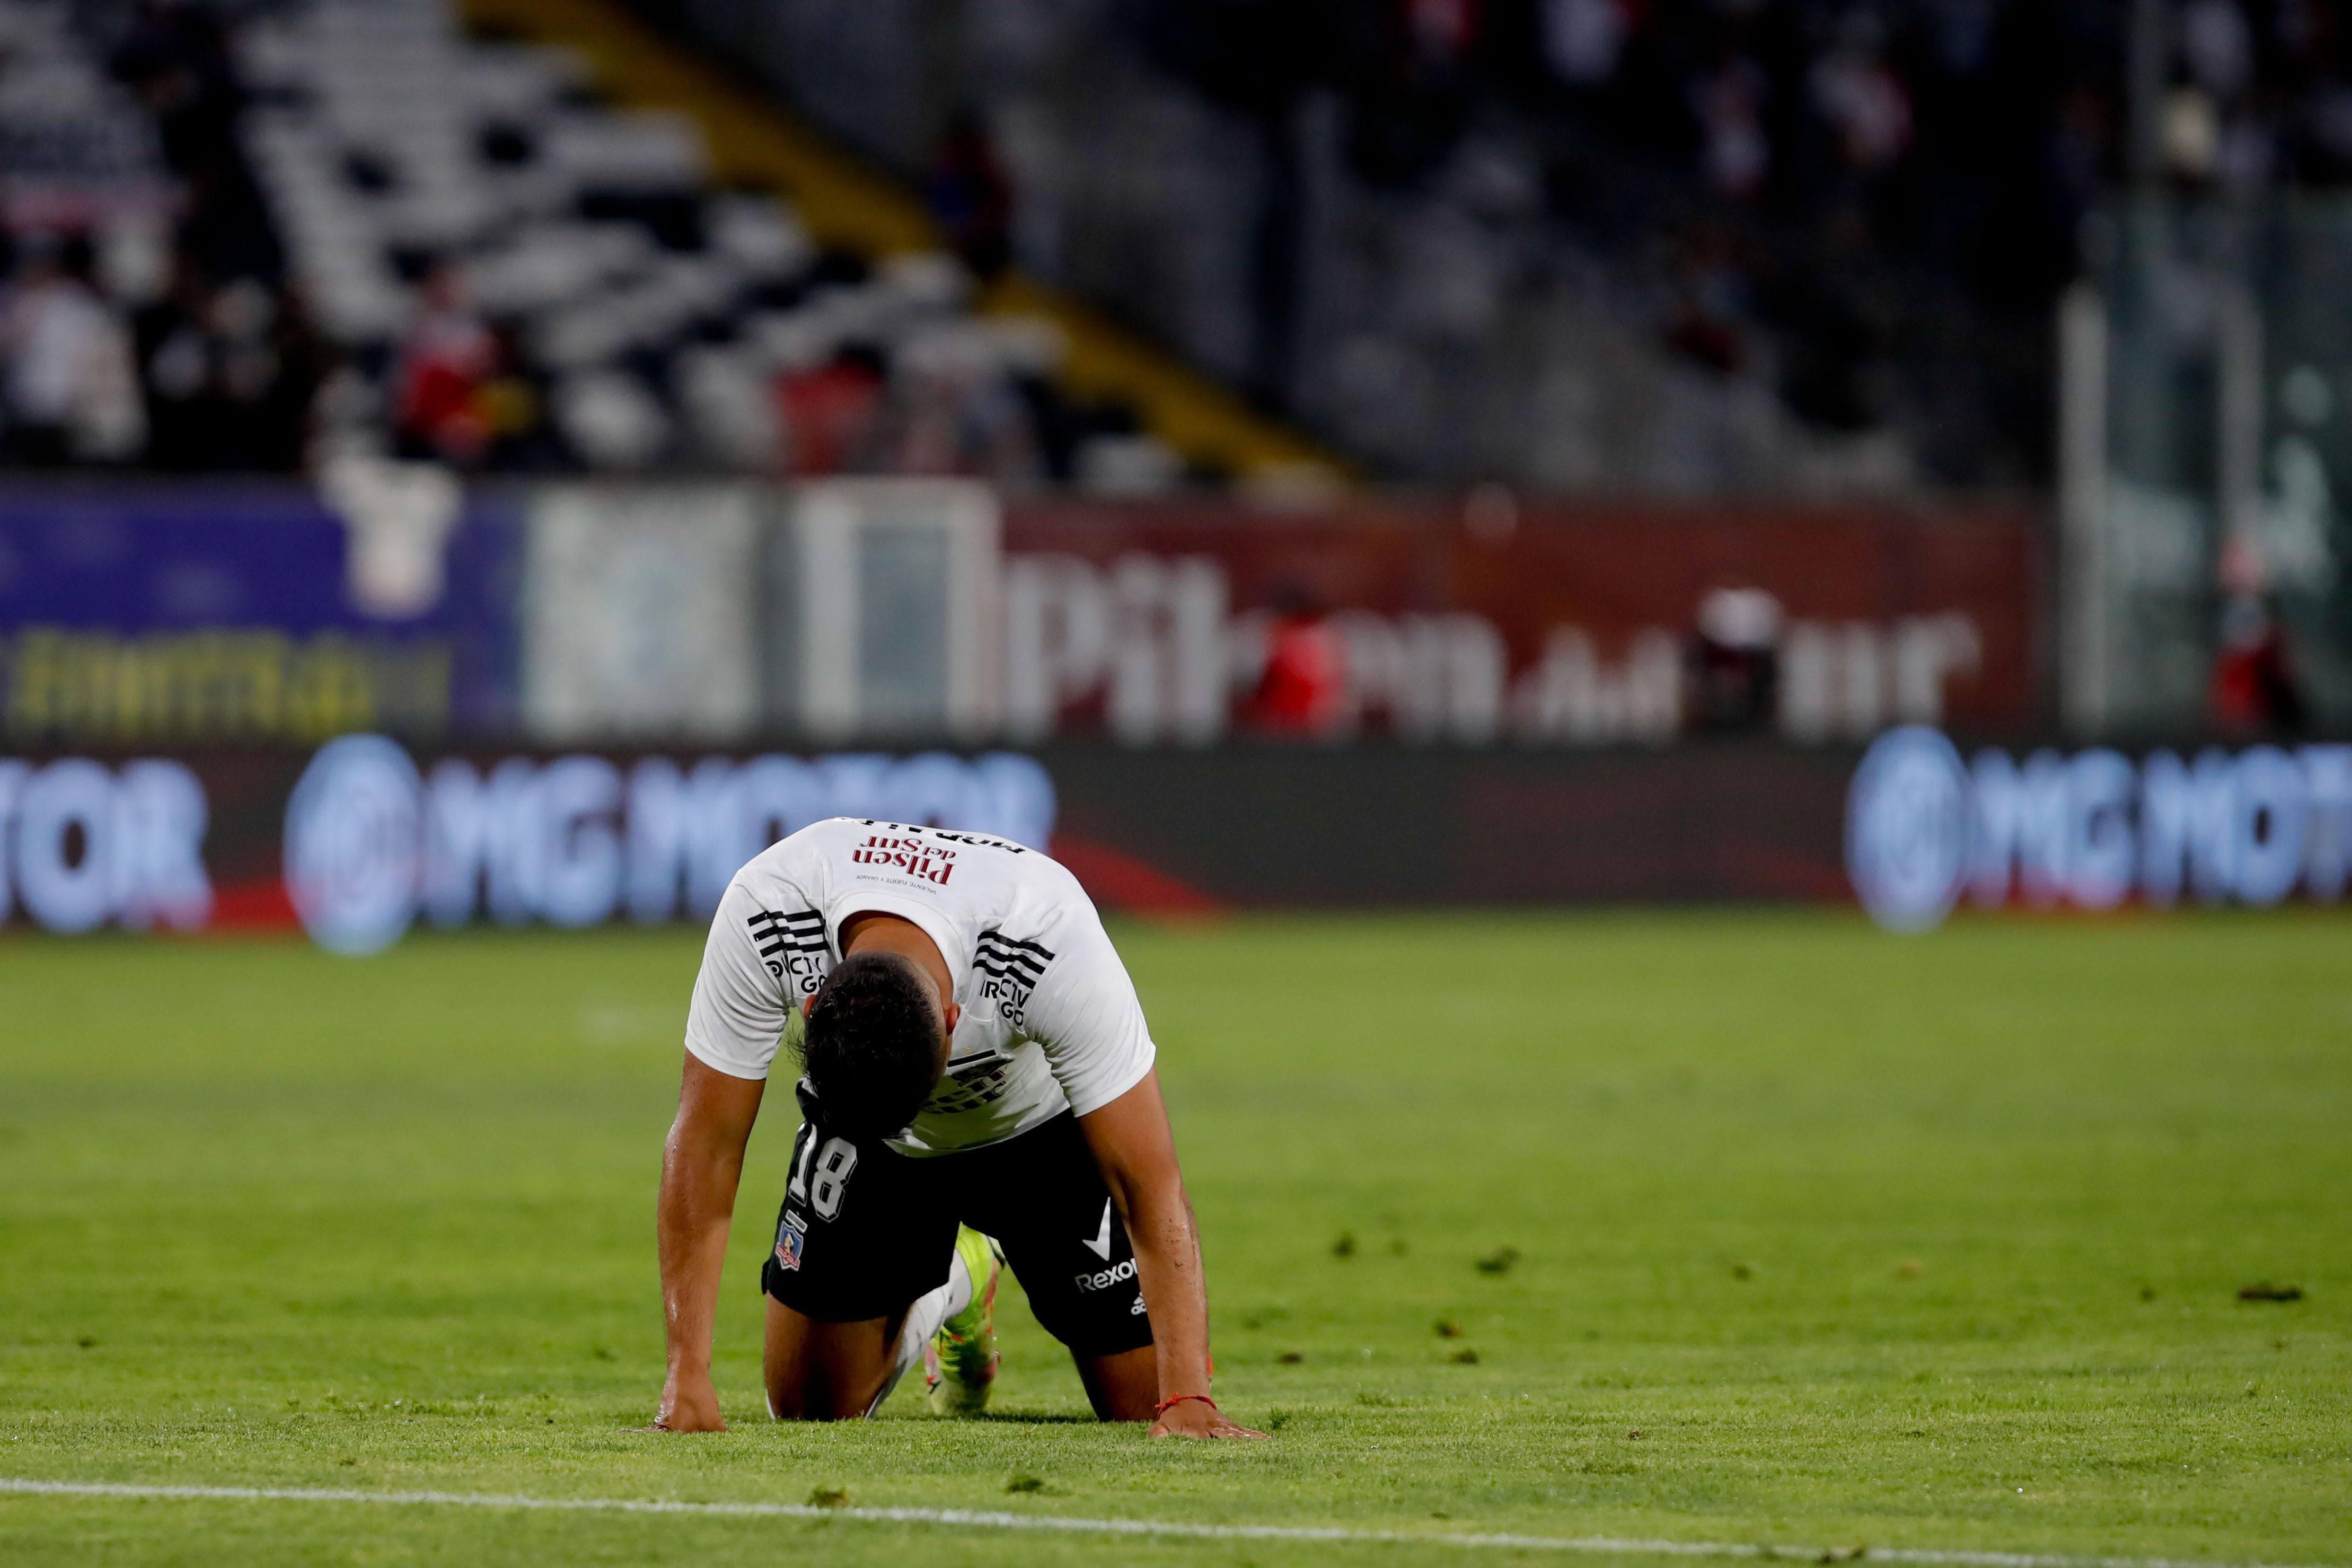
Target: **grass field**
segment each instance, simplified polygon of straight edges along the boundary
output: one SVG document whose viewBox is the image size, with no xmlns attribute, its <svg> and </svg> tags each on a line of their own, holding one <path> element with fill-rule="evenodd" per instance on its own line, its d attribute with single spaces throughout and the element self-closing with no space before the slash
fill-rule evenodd
<svg viewBox="0 0 2352 1568">
<path fill-rule="evenodd" d="M 1013 1298 L 998 1416 L 941 1424 L 904 1391 L 876 1423 L 787 1429 L 759 1418 L 755 1282 L 792 1131 L 787 1098 L 755 1139 L 722 1313 L 718 1378 L 735 1431 L 697 1439 L 643 1434 L 662 1370 L 650 1202 L 698 937 L 681 932 L 422 938 L 363 963 L 280 942 L 0 940 L 0 1477 L 803 1502 L 823 1489 L 852 1502 L 1150 1519 L 2352 1563 L 2352 924 L 2315 914 L 1961 924 L 1907 942 L 1830 914 L 1297 919 L 1117 932 L 1150 1012 L 1209 1253 L 1222 1394 L 1273 1443 L 1180 1447 L 1086 1422 L 1076 1376 Z M 1465 1562 L 1461 1548 L 1112 1540 L 866 1523 L 0 1496 L 0 1563 L 1045 1562 Z M 2301 1287 L 2294 1301 L 2241 1301 L 2259 1281 Z"/>
</svg>

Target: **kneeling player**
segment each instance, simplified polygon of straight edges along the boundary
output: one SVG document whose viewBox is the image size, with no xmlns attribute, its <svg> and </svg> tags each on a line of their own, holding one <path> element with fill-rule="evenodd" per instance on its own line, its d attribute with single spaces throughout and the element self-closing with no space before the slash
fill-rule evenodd
<svg viewBox="0 0 2352 1568">
<path fill-rule="evenodd" d="M 1154 1069 L 1155 1050 L 1130 981 L 1076 879 L 1041 853 L 982 836 L 843 818 L 814 825 L 777 844 L 738 873 L 716 915 L 691 1005 L 679 1110 L 667 1143 L 657 1218 L 669 1366 L 656 1426 L 680 1431 L 724 1429 L 709 1372 L 717 1289 L 746 1144 L 776 1052 L 791 1047 L 805 1070 L 797 1089 L 803 1117 L 763 1289 L 767 1300 L 764 1375 L 772 1416 L 831 1420 L 871 1414 L 916 1361 L 928 1359 L 935 1410 L 973 1412 L 984 1406 L 996 1368 L 992 1306 L 1000 1260 L 1018 1272 L 1038 1320 L 1070 1349 L 1098 1417 L 1151 1422 L 1154 1436 L 1259 1436 L 1223 1418 L 1211 1399 L 1207 1310 L 1198 1240 Z"/>
</svg>

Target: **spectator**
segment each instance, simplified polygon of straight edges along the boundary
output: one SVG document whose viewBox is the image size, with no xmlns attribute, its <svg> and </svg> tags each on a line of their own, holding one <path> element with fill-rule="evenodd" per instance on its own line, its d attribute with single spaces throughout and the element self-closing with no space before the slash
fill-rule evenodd
<svg viewBox="0 0 2352 1568">
<path fill-rule="evenodd" d="M 1634 21 L 1625 0 L 1543 0 L 1540 19 L 1542 48 L 1546 63 L 1560 81 L 1574 89 L 1591 90 L 1607 86 L 1616 76 Z"/>
<path fill-rule="evenodd" d="M 482 460 L 485 467 L 509 471 L 541 470 L 561 460 L 546 416 L 547 395 L 541 384 L 530 372 L 520 332 L 512 321 L 499 321 L 491 325 L 493 375 L 479 387 L 474 402 L 489 436 L 489 446 Z"/>
<path fill-rule="evenodd" d="M 476 466 L 484 457 L 496 432 L 480 395 L 499 371 L 498 342 L 492 331 L 466 301 L 462 277 L 454 265 L 436 263 L 422 284 L 422 310 L 402 349 L 395 376 L 394 426 L 401 452 L 410 458 L 435 458 L 464 467 Z"/>
<path fill-rule="evenodd" d="M 2174 88 L 2164 103 L 2162 127 L 2166 165 L 2175 178 L 2186 185 L 2203 185 L 2214 176 L 2220 161 L 2221 128 L 2220 112 L 2211 96 L 2199 87 L 2191 85 Z"/>
<path fill-rule="evenodd" d="M 147 458 L 153 466 L 168 470 L 191 470 L 211 467 L 224 437 L 216 393 L 213 346 L 206 326 L 208 292 L 183 256 L 165 297 L 139 314 L 134 327 L 151 434 Z"/>
<path fill-rule="evenodd" d="M 1730 374 L 1740 370 L 1748 359 L 1746 322 L 1749 308 L 1749 280 L 1741 264 L 1735 237 L 1723 226 L 1699 225 L 1683 237 L 1675 258 L 1676 310 L 1666 334 L 1668 344 L 1686 358 L 1717 372 Z"/>
<path fill-rule="evenodd" d="M 1027 405 L 964 334 L 949 331 L 901 345 L 892 374 L 890 386 L 866 447 L 866 466 L 879 473 L 980 477 L 1019 488 L 1042 478 L 1042 458 Z"/>
<path fill-rule="evenodd" d="M 2091 205 L 2102 182 L 2109 174 L 2109 153 L 2115 139 L 2110 107 L 2103 96 L 2088 85 L 2077 83 L 2067 89 L 2059 105 L 2048 157 L 2057 194 L 2068 213 L 2080 213 Z"/>
<path fill-rule="evenodd" d="M 257 279 L 245 277 L 208 289 L 184 261 L 171 292 L 137 317 L 136 332 L 152 437 L 146 458 L 152 466 L 170 470 L 290 471 L 303 466 L 315 398 L 332 367 L 332 354 L 293 300 L 278 295 Z"/>
<path fill-rule="evenodd" d="M 1478 40 L 1481 18 L 1479 0 L 1406 0 L 1406 14 L 1410 34 L 1418 53 L 1440 71 L 1453 72 L 1464 68 Z"/>
<path fill-rule="evenodd" d="M 2291 737 L 2305 728 L 2308 710 L 2288 636 L 2266 599 L 2261 557 L 2249 540 L 2232 539 L 2222 550 L 2220 575 L 2222 596 L 2219 646 L 2210 679 L 2209 703 L 2213 724 L 2223 733 L 2240 739 Z"/>
<path fill-rule="evenodd" d="M 2181 57 L 2189 82 L 2175 97 L 2174 112 L 2193 121 L 2181 127 L 2183 141 L 2192 144 L 2179 172 L 2200 182 L 2208 179 L 2232 195 L 2246 195 L 2269 184 L 2276 160 L 2276 133 L 2256 89 L 2256 53 L 2252 27 L 2237 0 L 2194 0 L 2179 15 Z"/>
<path fill-rule="evenodd" d="M 1839 43 L 1811 68 L 1810 83 L 1814 104 L 1834 132 L 1846 164 L 1865 177 L 1883 174 L 1899 161 L 1909 147 L 1913 132 L 1911 101 L 1906 87 L 1883 58 L 1884 30 L 1874 16 L 1858 10 L 1841 26 Z"/>
<path fill-rule="evenodd" d="M 986 129 L 977 115 L 966 110 L 953 118 L 923 184 L 929 205 L 941 231 L 975 278 L 985 281 L 999 276 L 1009 263 L 1013 200 L 1011 189 Z"/>
<path fill-rule="evenodd" d="M 783 374 L 776 383 L 777 405 L 784 431 L 788 472 L 803 477 L 818 477 L 855 470 L 880 413 L 886 382 L 879 354 L 854 348 L 844 351 L 824 364 Z"/>
<path fill-rule="evenodd" d="M 244 104 L 219 12 L 208 6 L 162 0 L 141 0 L 110 64 L 116 79 L 130 88 L 153 118 L 165 162 L 185 188 L 188 198 L 178 242 L 212 279 L 253 276 L 275 282 L 283 270 L 283 257 L 236 133 Z"/>
<path fill-rule="evenodd" d="M 1346 641 L 1307 591 L 1292 584 L 1276 594 L 1275 617 L 1267 630 L 1265 665 L 1250 706 L 1255 728 L 1271 734 L 1319 737 L 1335 736 L 1346 723 L 1349 673 Z"/>
<path fill-rule="evenodd" d="M 1779 644 L 1783 616 L 1779 600 L 1762 589 L 1721 587 L 1702 598 L 1688 658 L 1691 695 L 1686 710 L 1696 729 L 1718 732 L 1749 732 L 1768 728 L 1777 717 L 1779 699 Z"/>
<path fill-rule="evenodd" d="M 2251 85 L 2255 65 L 2252 35 L 2246 17 L 2237 0 L 2193 0 L 2180 11 L 2179 25 L 2182 56 L 2190 81 L 2221 104 L 2236 100 Z"/>
<path fill-rule="evenodd" d="M 2255 194 L 2270 185 L 2277 164 L 2277 132 L 2272 121 L 2259 110 L 2249 105 L 2233 111 L 2221 127 L 2214 163 L 2214 178 L 2221 188 L 2232 196 L 2246 197 Z"/>
<path fill-rule="evenodd" d="M 1688 92 L 1690 107 L 1699 131 L 1701 172 L 1714 192 L 1736 202 L 1745 202 L 1760 190 L 1772 168 L 1772 150 L 1764 127 L 1764 112 L 1770 91 L 1769 79 L 1755 60 L 1738 54 L 1693 79 Z"/>
<path fill-rule="evenodd" d="M 1398 186 L 1418 181 L 1438 168 L 1458 142 L 1470 106 L 1470 69 L 1483 37 L 1483 18 L 1478 0 L 1366 0 L 1365 4 L 1339 6 L 1330 47 L 1334 64 L 1350 107 L 1349 135 L 1350 163 L 1359 173 L 1377 184 Z"/>
<path fill-rule="evenodd" d="M 289 471 L 301 467 L 310 437 L 312 405 L 336 362 L 332 351 L 310 322 L 299 294 L 274 291 L 250 278 L 235 281 L 215 298 L 213 330 L 223 344 L 222 382 L 235 419 L 247 434 L 234 447 L 239 467 L 266 471 Z"/>
<path fill-rule="evenodd" d="M 147 428 L 129 335 L 89 284 L 89 253 L 86 244 L 41 236 L 26 245 L 19 270 L 0 313 L 0 366 L 5 366 L 6 451 L 13 461 L 34 466 L 58 466 L 70 461 L 119 463 L 135 458 L 146 443 Z"/>
</svg>

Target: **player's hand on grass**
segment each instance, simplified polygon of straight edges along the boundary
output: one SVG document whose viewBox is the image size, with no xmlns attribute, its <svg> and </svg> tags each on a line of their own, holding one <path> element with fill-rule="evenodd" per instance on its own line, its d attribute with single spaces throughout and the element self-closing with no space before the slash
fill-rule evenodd
<svg viewBox="0 0 2352 1568">
<path fill-rule="evenodd" d="M 1264 1439 L 1266 1434 L 1240 1426 L 1225 1417 L 1214 1405 L 1201 1400 L 1189 1399 L 1167 1408 L 1150 1429 L 1149 1436 L 1203 1439 L 1242 1438 Z"/>
<path fill-rule="evenodd" d="M 657 1415 L 647 1430 L 686 1433 L 698 1432 L 723 1432 L 728 1430 L 708 1374 L 695 1377 L 672 1376 L 666 1384 Z"/>
</svg>

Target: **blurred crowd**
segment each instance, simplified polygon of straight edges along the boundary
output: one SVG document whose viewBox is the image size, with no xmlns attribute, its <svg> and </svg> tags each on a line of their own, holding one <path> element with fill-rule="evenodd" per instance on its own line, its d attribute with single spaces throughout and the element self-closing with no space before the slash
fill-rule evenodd
<svg viewBox="0 0 2352 1568">
<path fill-rule="evenodd" d="M 1528 0 L 1533 50 L 1567 110 L 1623 139 L 1681 153 L 1709 193 L 1738 207 L 1802 214 L 1852 209 L 1880 240 L 1953 260 L 1993 290 L 2036 292 L 2072 269 L 2073 224 L 2100 188 L 2125 173 L 2133 5 L 2106 0 Z M 2159 112 L 2163 173 L 2184 188 L 2243 197 L 2284 185 L 2331 186 L 2352 179 L 2352 50 L 2333 0 L 2175 0 L 2168 11 Z"/>
<path fill-rule="evenodd" d="M 1051 328 L 972 317 L 968 296 L 1013 256 L 1020 202 L 982 113 L 952 114 L 919 181 L 951 251 L 881 267 L 814 245 L 786 203 L 717 189 L 689 130 L 611 110 L 564 56 L 460 37 L 439 0 L 331 0 L 256 8 L 178 1 L 0 0 L 0 450 L 10 463 L 288 469 L 327 451 L 375 448 L 479 468 L 982 474 L 1004 482 L 1157 489 L 1184 476 L 1124 407 L 1074 403 L 1058 387 Z M 1347 163 L 1373 188 L 1410 189 L 1502 115 L 1540 146 L 1540 201 L 1550 218 L 1671 288 L 1663 347 L 1697 367 L 1767 374 L 1790 410 L 1824 430 L 1865 430 L 1883 421 L 1904 366 L 1932 361 L 1935 318 L 1960 360 L 1996 361 L 2007 342 L 1987 321 L 2021 322 L 2020 385 L 2047 383 L 2043 328 L 2084 210 L 2125 172 L 2129 6 L 2119 0 L 1139 0 L 1128 9 L 1152 59 L 1244 121 L 1278 126 L 1310 92 L 1342 104 Z M 2162 175 L 2179 189 L 2231 199 L 2352 182 L 2352 47 L 2334 0 L 2181 0 L 2172 7 L 2158 131 Z M 1254 250 L 1262 339 L 1287 340 L 1297 191 L 1274 178 Z M 2042 394 L 2008 400 L 2010 416 L 2042 428 Z M 1280 403 L 1281 374 L 1253 388 Z"/>
<path fill-rule="evenodd" d="M 236 141 L 239 96 L 224 35 L 210 12 L 142 5 L 102 44 L 78 32 L 70 6 L 18 4 L 0 7 L 0 453 L 21 467 L 143 462 L 170 468 L 284 468 L 299 460 L 313 400 L 332 360 L 288 288 L 283 259 Z"/>
<path fill-rule="evenodd" d="M 1015 487 L 1067 479 L 1110 490 L 1176 482 L 1182 467 L 1123 406 L 1069 399 L 1053 375 L 1062 345 L 1050 322 L 972 316 L 973 267 L 992 269 L 984 164 L 933 184 L 957 251 L 872 263 L 814 245 L 787 203 L 717 187 L 691 128 L 667 117 L 622 114 L 603 104 L 569 56 L 460 36 L 441 0 L 332 0 L 269 8 L 145 0 L 126 10 L 54 0 L 0 0 L 0 461 L 19 468 L 132 464 L 173 470 L 289 470 L 351 452 L 434 458 L 466 470 L 971 474 Z"/>
<path fill-rule="evenodd" d="M 2124 0 L 1149 0 L 1149 43 L 1158 60 L 1223 103 L 1273 122 L 1307 93 L 1333 93 L 1345 107 L 1347 155 L 1359 178 L 1395 189 L 1445 176 L 1460 145 L 1497 132 L 1538 145 L 1549 218 L 1640 276 L 1670 278 L 1676 300 L 1660 334 L 1673 353 L 1711 370 L 1767 374 L 1787 405 L 1818 429 L 1863 430 L 1887 419 L 1906 374 L 1931 474 L 1997 480 L 2002 465 L 1933 450 L 1937 426 L 1969 422 L 1937 381 L 2007 374 L 1976 397 L 2021 429 L 1977 442 L 2042 448 L 2018 479 L 2047 476 L 2047 319 L 2057 292 L 2076 272 L 2080 219 L 2128 170 L 2132 5 Z M 2352 177 L 2352 46 L 2335 0 L 2172 0 L 2158 107 L 2160 177 L 2183 193 L 2241 200 L 2283 188 L 2337 186 Z"/>
</svg>

